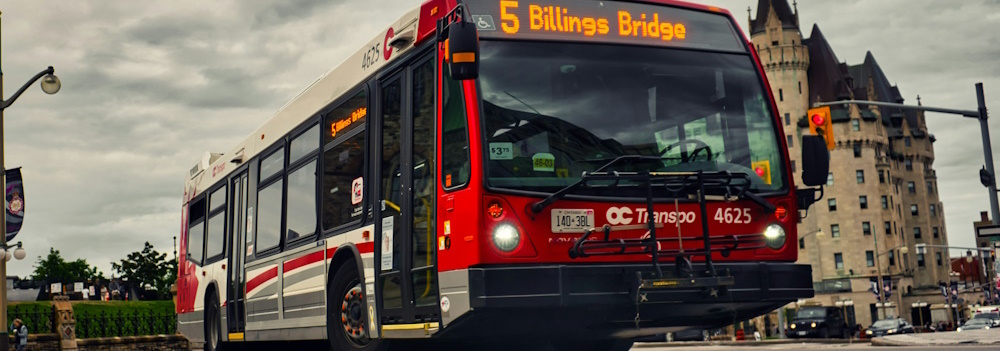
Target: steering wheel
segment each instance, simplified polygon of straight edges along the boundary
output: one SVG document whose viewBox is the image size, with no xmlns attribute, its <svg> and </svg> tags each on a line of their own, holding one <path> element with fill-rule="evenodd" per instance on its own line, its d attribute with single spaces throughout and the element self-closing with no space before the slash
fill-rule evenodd
<svg viewBox="0 0 1000 351">
<path fill-rule="evenodd" d="M 704 150 L 706 154 L 706 160 L 710 162 L 713 158 L 713 154 L 709 145 L 700 140 L 696 139 L 686 139 L 667 146 L 666 148 L 661 151 L 660 156 L 662 156 L 671 150 L 681 145 L 690 144 L 694 144 L 696 147 L 693 152 L 690 152 L 686 157 L 682 156 L 682 162 L 686 163 L 694 160 L 696 156 Z"/>
</svg>

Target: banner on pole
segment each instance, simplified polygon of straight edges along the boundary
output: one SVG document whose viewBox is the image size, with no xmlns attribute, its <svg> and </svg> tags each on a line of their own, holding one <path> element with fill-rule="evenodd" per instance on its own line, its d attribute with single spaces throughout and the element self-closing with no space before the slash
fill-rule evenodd
<svg viewBox="0 0 1000 351">
<path fill-rule="evenodd" d="M 24 192 L 20 167 L 12 169 L 5 170 L 6 187 L 5 188 L 5 208 L 7 212 L 6 219 L 6 239 L 9 243 L 17 235 L 22 226 L 24 215 Z"/>
</svg>

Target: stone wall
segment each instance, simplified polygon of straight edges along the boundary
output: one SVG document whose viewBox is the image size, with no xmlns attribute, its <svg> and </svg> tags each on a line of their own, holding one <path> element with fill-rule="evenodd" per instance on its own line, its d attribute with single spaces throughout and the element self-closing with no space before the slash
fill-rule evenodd
<svg viewBox="0 0 1000 351">
<path fill-rule="evenodd" d="M 180 335 L 155 335 L 151 336 L 118 337 L 104 338 L 77 339 L 78 351 L 130 351 L 134 350 L 143 351 L 185 351 L 189 349 L 189 344 L 186 338 Z"/>
<path fill-rule="evenodd" d="M 27 349 L 34 351 L 60 351 L 60 339 L 58 335 L 53 333 L 49 334 L 30 334 L 29 332 Z M 9 344 L 10 346 L 10 351 L 15 351 L 14 337 L 11 333 Z"/>
<path fill-rule="evenodd" d="M 78 351 L 84 351 L 185 351 L 189 350 L 189 342 L 181 335 L 163 335 L 123 337 L 77 339 Z M 60 340 L 58 334 L 29 334 L 27 349 L 33 351 L 60 351 Z M 14 340 L 11 336 L 10 351 L 15 351 Z"/>
</svg>

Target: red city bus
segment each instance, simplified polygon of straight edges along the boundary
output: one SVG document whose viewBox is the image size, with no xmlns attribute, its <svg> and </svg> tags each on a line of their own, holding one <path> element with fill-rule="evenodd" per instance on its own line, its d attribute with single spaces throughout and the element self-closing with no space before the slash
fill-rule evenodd
<svg viewBox="0 0 1000 351">
<path fill-rule="evenodd" d="M 694 327 L 716 327 L 753 317 L 813 294 L 810 266 L 797 264 L 796 225 L 800 212 L 814 202 L 826 179 L 829 156 L 820 137 L 803 137 L 803 184 L 820 188 L 797 189 L 773 98 L 757 57 L 730 14 L 718 8 L 665 0 L 638 2 L 544 0 L 431 0 L 410 11 L 347 60 L 318 80 L 227 153 L 208 153 L 186 176 L 178 283 L 178 329 L 211 350 L 248 340 L 326 340 L 337 350 L 384 350 L 388 339 L 409 339 L 544 340 L 559 349 L 628 349 L 632 338 Z"/>
</svg>

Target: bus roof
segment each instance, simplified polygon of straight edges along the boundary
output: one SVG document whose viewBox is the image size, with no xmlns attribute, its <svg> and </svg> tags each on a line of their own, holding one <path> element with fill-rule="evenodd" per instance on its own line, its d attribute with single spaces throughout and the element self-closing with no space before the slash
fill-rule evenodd
<svg viewBox="0 0 1000 351">
<path fill-rule="evenodd" d="M 429 0 L 406 12 L 389 27 L 375 35 L 367 44 L 320 77 L 282 107 L 267 121 L 225 153 L 206 152 L 185 177 L 184 204 L 204 191 L 268 147 L 285 137 L 288 133 L 321 111 L 349 90 L 359 85 L 399 56 L 405 54 L 436 31 L 436 21 L 456 6 L 458 0 Z M 732 19 L 730 12 L 722 8 L 674 0 L 649 0 L 653 3 L 720 13 Z M 394 44 L 390 50 L 384 50 L 390 43 Z"/>
</svg>

